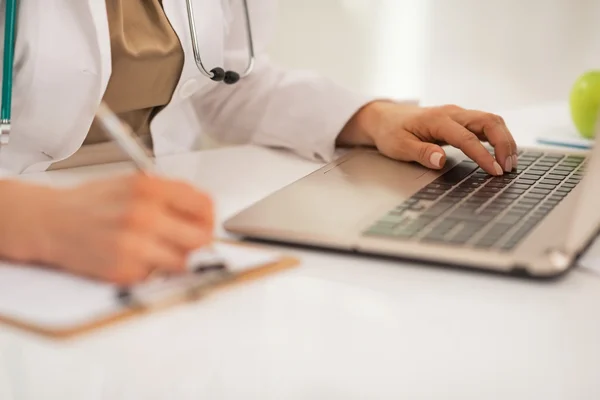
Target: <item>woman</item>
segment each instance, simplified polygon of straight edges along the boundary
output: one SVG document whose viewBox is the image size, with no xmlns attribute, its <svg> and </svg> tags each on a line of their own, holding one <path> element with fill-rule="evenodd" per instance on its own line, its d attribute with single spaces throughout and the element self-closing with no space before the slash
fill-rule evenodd
<svg viewBox="0 0 600 400">
<path fill-rule="evenodd" d="M 305 157 L 321 161 L 331 161 L 335 146 L 368 145 L 397 160 L 416 161 L 435 170 L 443 167 L 446 155 L 438 143 L 446 143 L 460 148 L 490 174 L 499 175 L 517 165 L 517 147 L 500 116 L 450 106 L 422 108 L 358 96 L 321 77 L 300 72 L 280 70 L 264 56 L 275 0 L 249 0 L 253 36 L 257 59 L 253 72 L 233 86 L 211 80 L 200 73 L 193 58 L 185 0 L 95 0 L 68 2 L 43 0 L 20 3 L 13 89 L 13 126 L 10 144 L 1 150 L 0 166 L 6 175 L 118 160 L 121 156 L 93 121 L 96 108 L 102 99 L 160 156 L 194 149 L 200 132 L 213 134 L 226 141 L 250 141 L 262 145 L 288 148 Z M 154 270 L 174 272 L 183 270 L 188 252 L 211 241 L 213 215 L 209 196 L 181 182 L 134 175 L 90 183 L 71 189 L 45 188 L 8 179 L 1 181 L 0 212 L 0 256 L 7 259 L 53 265 L 71 272 L 122 283 L 140 281 Z M 247 64 L 247 41 L 242 0 L 193 0 L 201 58 L 207 69 L 219 66 L 241 72 Z M 480 144 L 480 139 L 489 141 L 495 148 L 495 158 Z"/>
</svg>

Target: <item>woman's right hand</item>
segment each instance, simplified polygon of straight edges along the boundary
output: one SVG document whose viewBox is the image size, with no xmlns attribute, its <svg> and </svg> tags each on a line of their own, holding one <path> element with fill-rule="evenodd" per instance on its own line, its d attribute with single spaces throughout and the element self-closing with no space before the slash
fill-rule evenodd
<svg viewBox="0 0 600 400">
<path fill-rule="evenodd" d="M 3 190 L 7 195 L 1 203 L 13 200 L 12 212 L 7 212 L 0 230 L 0 255 L 10 259 L 27 262 L 41 262 L 81 275 L 122 284 L 132 283 L 145 279 L 151 272 L 174 273 L 184 271 L 190 252 L 210 243 L 214 226 L 213 206 L 210 198 L 190 185 L 182 182 L 137 174 L 129 176 L 91 182 L 71 189 L 46 188 L 14 182 L 11 190 Z"/>
</svg>

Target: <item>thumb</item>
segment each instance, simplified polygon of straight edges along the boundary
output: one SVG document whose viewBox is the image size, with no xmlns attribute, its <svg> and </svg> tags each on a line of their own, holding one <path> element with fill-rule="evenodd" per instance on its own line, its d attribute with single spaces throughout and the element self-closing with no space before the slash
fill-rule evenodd
<svg viewBox="0 0 600 400">
<path fill-rule="evenodd" d="M 412 139 L 404 141 L 405 153 L 411 161 L 415 161 L 426 167 L 438 170 L 442 168 L 446 161 L 446 155 L 443 149 L 438 145 L 432 143 L 424 142 L 415 137 Z"/>
</svg>

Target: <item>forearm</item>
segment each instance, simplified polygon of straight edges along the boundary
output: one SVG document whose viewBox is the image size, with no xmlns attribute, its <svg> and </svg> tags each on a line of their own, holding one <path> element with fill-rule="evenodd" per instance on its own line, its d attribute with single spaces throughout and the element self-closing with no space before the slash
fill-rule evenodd
<svg viewBox="0 0 600 400">
<path fill-rule="evenodd" d="M 51 250 L 49 246 L 48 233 L 44 228 L 46 218 L 51 217 L 44 212 L 44 203 L 51 200 L 54 190 L 46 187 L 29 184 L 15 180 L 1 179 L 0 186 L 0 258 L 20 262 L 45 262 Z"/>
<path fill-rule="evenodd" d="M 250 76 L 236 85 L 230 87 L 220 86 L 198 98 L 195 105 L 205 126 L 205 130 L 213 133 L 226 142 L 251 142 L 262 145 L 289 149 L 309 159 L 328 160 L 332 158 L 337 137 L 351 118 L 370 98 L 354 93 L 319 75 L 280 69 L 264 60 Z"/>
</svg>

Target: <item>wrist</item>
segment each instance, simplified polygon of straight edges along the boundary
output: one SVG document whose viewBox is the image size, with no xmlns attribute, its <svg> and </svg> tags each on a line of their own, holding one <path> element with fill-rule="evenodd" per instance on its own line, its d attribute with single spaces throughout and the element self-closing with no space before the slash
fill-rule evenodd
<svg viewBox="0 0 600 400">
<path fill-rule="evenodd" d="M 336 144 L 343 147 L 352 146 L 374 146 L 375 142 L 374 131 L 378 128 L 376 128 L 379 116 L 380 101 L 374 101 L 364 105 L 350 118 L 340 133 L 337 138 Z"/>
</svg>

